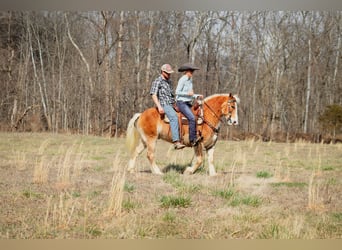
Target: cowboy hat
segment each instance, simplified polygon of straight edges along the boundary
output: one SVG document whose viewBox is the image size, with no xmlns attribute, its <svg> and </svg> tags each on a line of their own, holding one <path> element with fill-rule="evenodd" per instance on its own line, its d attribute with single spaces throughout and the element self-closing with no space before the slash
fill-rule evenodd
<svg viewBox="0 0 342 250">
<path fill-rule="evenodd" d="M 190 70 L 195 71 L 193 70 L 197 70 L 201 69 L 197 67 L 192 64 L 188 63 L 186 63 L 182 65 L 178 70 L 178 72 L 182 72 Z"/>
</svg>

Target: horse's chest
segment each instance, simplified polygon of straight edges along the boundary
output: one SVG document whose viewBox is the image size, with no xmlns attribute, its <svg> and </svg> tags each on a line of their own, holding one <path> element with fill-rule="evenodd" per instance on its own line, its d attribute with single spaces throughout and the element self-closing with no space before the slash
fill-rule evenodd
<svg viewBox="0 0 342 250">
<path fill-rule="evenodd" d="M 205 142 L 205 144 L 204 144 L 206 149 L 208 149 L 214 146 L 215 145 L 218 138 L 218 135 L 216 134 L 214 134 L 210 139 Z"/>
</svg>

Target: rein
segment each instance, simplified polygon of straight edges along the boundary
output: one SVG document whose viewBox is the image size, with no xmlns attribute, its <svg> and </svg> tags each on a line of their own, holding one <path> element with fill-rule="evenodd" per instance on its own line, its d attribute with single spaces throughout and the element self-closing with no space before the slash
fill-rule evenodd
<svg viewBox="0 0 342 250">
<path fill-rule="evenodd" d="M 212 123 L 208 121 L 204 118 L 204 113 L 202 117 L 200 117 L 204 120 L 202 121 L 207 124 L 215 133 L 219 133 L 220 129 L 220 127 L 219 125 L 217 129 Z M 211 112 L 218 120 L 219 121 L 223 122 L 221 118 L 218 116 L 216 114 L 212 108 L 204 101 L 203 102 L 208 108 Z"/>
</svg>

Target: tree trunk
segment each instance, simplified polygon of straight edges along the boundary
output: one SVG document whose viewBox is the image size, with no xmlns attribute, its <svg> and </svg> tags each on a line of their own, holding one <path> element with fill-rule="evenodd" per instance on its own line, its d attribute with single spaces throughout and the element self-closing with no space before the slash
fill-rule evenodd
<svg viewBox="0 0 342 250">
<path fill-rule="evenodd" d="M 148 15 L 149 15 L 149 19 L 148 38 L 148 44 L 147 51 L 146 64 L 145 81 L 146 87 L 145 87 L 147 91 L 149 91 L 150 83 L 151 66 L 152 48 L 153 43 L 152 39 L 154 22 L 153 12 L 150 11 Z M 145 93 L 143 93 L 143 96 L 145 96 Z"/>
<path fill-rule="evenodd" d="M 260 50 L 259 45 L 258 43 L 257 54 L 257 60 L 256 71 L 255 75 L 253 88 L 252 101 L 252 107 L 254 107 L 251 112 L 252 112 L 252 119 L 251 129 L 254 133 L 256 129 L 256 112 L 255 108 L 257 107 L 256 104 L 256 92 L 258 79 L 259 73 L 260 57 Z"/>
<path fill-rule="evenodd" d="M 311 90 L 311 68 L 312 64 L 311 53 L 311 40 L 309 37 L 308 44 L 309 53 L 308 58 L 308 63 L 307 82 L 306 94 L 305 109 L 304 123 L 303 132 L 306 133 L 307 133 L 308 129 L 308 121 L 309 105 Z"/>
<path fill-rule="evenodd" d="M 88 78 L 90 90 L 90 92 L 88 95 L 86 90 L 85 92 L 84 101 L 85 103 L 84 108 L 85 106 L 84 113 L 85 111 L 84 118 L 84 126 L 85 134 L 89 135 L 89 130 L 91 127 L 91 120 L 90 122 L 91 114 L 91 104 L 92 100 L 91 99 L 93 91 L 93 83 L 91 75 L 90 66 L 83 53 L 72 37 L 70 31 L 68 20 L 66 14 L 64 14 L 65 19 L 66 21 L 67 31 L 69 39 L 79 54 L 86 67 L 87 72 L 88 74 Z"/>
<path fill-rule="evenodd" d="M 118 37 L 117 56 L 117 64 L 118 76 L 115 94 L 116 105 L 115 106 L 114 112 L 118 117 L 119 112 L 120 102 L 120 97 L 122 82 L 123 75 L 122 74 L 122 59 L 123 49 L 124 29 L 124 19 L 125 21 L 124 11 L 120 11 L 120 21 L 119 26 Z M 118 126 L 119 126 L 118 122 L 116 122 L 115 137 L 117 137 L 118 133 Z M 117 116 L 115 121 L 119 121 Z"/>
<path fill-rule="evenodd" d="M 338 71 L 339 61 L 341 45 L 341 34 L 342 33 L 338 32 L 338 38 L 336 51 L 335 64 L 334 70 L 332 84 L 332 88 L 330 89 L 338 89 L 338 87 L 334 85 L 336 85 L 336 79 Z M 329 104 L 333 104 L 334 100 L 332 96 L 331 91 L 329 91 L 330 93 L 329 100 Z M 340 31 L 340 27 L 338 24 L 337 30 Z"/>
<path fill-rule="evenodd" d="M 143 86 L 141 86 L 140 81 L 141 83 L 140 65 L 140 61 L 141 47 L 140 42 L 141 44 L 140 24 L 140 13 L 141 12 L 137 11 L 135 13 L 136 19 L 136 23 L 135 21 L 136 26 L 135 43 L 135 63 L 136 83 L 135 87 L 137 91 L 135 94 L 136 95 L 137 95 L 138 106 L 138 110 L 142 110 L 143 102 L 143 98 L 141 94 L 143 91 Z"/>
<path fill-rule="evenodd" d="M 43 64 L 42 49 L 40 39 L 39 37 L 33 29 L 33 33 L 35 34 L 37 42 L 39 54 L 39 58 L 41 71 L 42 81 L 43 88 L 42 88 L 45 101 L 46 105 L 46 110 L 44 110 L 44 114 L 47 124 L 47 125 L 49 132 L 52 128 L 51 120 L 50 111 L 49 99 L 47 93 L 47 85 L 45 76 L 44 63 Z"/>
<path fill-rule="evenodd" d="M 37 85 L 38 84 L 41 102 L 43 109 L 43 114 L 45 119 L 45 129 L 49 129 L 48 120 L 48 109 L 47 107 L 45 98 L 43 88 L 41 84 L 40 80 L 38 76 L 35 59 L 33 51 L 32 39 L 32 35 L 31 30 L 32 27 L 30 23 L 29 17 L 27 17 L 27 25 L 29 44 L 31 57 L 34 75 L 34 81 Z"/>
</svg>

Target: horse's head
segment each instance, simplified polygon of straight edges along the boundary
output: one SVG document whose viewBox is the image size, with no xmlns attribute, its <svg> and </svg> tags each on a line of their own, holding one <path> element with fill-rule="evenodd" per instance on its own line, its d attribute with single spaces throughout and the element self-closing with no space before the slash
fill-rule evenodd
<svg viewBox="0 0 342 250">
<path fill-rule="evenodd" d="M 228 124 L 229 125 L 238 125 L 238 112 L 237 107 L 238 109 L 238 104 L 240 101 L 240 100 L 237 95 L 233 95 L 230 93 L 229 92 L 228 99 L 228 100 L 222 104 L 221 109 L 222 115 L 225 117 Z"/>
</svg>

